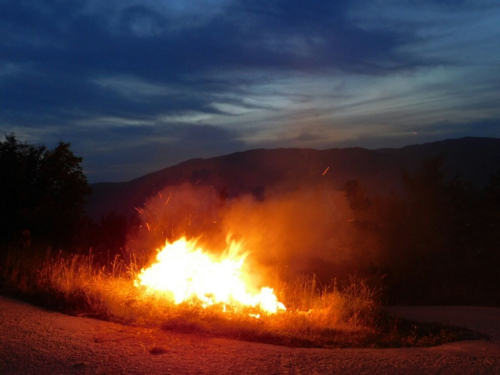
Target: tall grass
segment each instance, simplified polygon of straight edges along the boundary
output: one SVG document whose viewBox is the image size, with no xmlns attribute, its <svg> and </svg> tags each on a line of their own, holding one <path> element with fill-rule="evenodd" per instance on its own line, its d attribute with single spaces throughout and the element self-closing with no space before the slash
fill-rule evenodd
<svg viewBox="0 0 500 375">
<path fill-rule="evenodd" d="M 162 296 L 146 293 L 133 284 L 141 267 L 134 258 L 117 257 L 106 265 L 98 265 L 93 255 L 69 255 L 59 252 L 32 250 L 28 253 L 10 249 L 0 264 L 1 290 L 67 313 L 88 316 L 135 325 L 155 327 L 184 332 L 200 332 L 227 337 L 278 344 L 319 347 L 401 345 L 402 340 L 392 332 L 388 343 L 387 336 L 380 340 L 380 300 L 379 291 L 372 288 L 361 278 L 353 277 L 339 287 L 335 284 L 329 287 L 320 287 L 313 275 L 287 275 L 285 282 L 277 278 L 274 286 L 280 299 L 287 307 L 287 311 L 276 314 L 260 313 L 259 319 L 254 316 L 257 312 L 252 308 L 225 309 L 219 304 L 204 309 L 196 300 L 177 305 Z"/>
</svg>

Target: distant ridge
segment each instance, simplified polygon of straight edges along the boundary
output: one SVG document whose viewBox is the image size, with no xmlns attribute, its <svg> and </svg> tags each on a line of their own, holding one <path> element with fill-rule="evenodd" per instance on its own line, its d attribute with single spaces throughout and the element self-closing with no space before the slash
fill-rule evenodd
<svg viewBox="0 0 500 375">
<path fill-rule="evenodd" d="M 142 207 L 149 197 L 167 187 L 185 183 L 214 186 L 218 191 L 224 190 L 230 197 L 246 194 L 253 194 L 257 197 L 270 192 L 282 192 L 308 186 L 327 184 L 334 189 L 340 189 L 349 179 L 357 179 L 371 192 L 382 193 L 401 189 L 401 171 L 413 172 L 426 160 L 440 156 L 445 156 L 445 169 L 450 177 L 456 175 L 479 189 L 487 183 L 491 175 L 500 170 L 500 138 L 486 138 L 466 137 L 416 145 L 412 145 L 397 149 L 387 149 L 370 150 L 362 148 L 351 148 L 320 150 L 291 148 L 287 149 L 257 149 L 206 159 L 192 159 L 124 183 L 100 183 L 92 184 L 93 194 L 87 206 L 88 215 L 97 221 L 103 215 L 113 212 L 128 215 L 134 211 L 134 207 Z"/>
</svg>

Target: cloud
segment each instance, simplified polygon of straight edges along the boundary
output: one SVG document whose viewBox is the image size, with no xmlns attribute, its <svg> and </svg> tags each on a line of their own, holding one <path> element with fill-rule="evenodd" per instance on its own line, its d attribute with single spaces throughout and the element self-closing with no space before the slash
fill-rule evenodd
<svg viewBox="0 0 500 375">
<path fill-rule="evenodd" d="M 345 16 L 348 2 L 292 2 L 233 2 L 212 18 L 208 24 L 196 24 L 189 28 L 171 31 L 169 24 L 173 15 L 138 3 L 117 9 L 115 13 L 82 13 L 82 2 L 53 3 L 51 7 L 37 11 L 35 7 L 17 3 L 12 11 L 4 13 L 9 16 L 7 25 L 15 31 L 15 36 L 31 43 L 36 32 L 45 42 L 45 48 L 11 46 L 7 50 L 12 57 L 28 57 L 37 64 L 52 69 L 69 72 L 73 69 L 93 75 L 112 73 L 134 74 L 157 81 L 174 81 L 178 75 L 207 73 L 213 70 L 234 69 L 278 69 L 283 70 L 324 69 L 359 70 L 365 68 L 369 73 L 388 66 L 406 66 L 412 63 L 403 56 L 397 56 L 395 50 L 409 36 L 385 31 L 368 32 L 353 25 Z M 2 7 L 3 12 L 10 8 L 10 4 Z M 12 12 L 19 16 L 12 18 Z"/>
<path fill-rule="evenodd" d="M 497 41 L 500 7 L 496 1 L 425 0 L 421 2 L 386 0 L 293 1 L 279 0 L 197 0 L 185 1 L 89 0 L 44 2 L 28 0 L 20 2 L 0 1 L 0 121 L 4 129 L 12 129 L 33 141 L 47 143 L 63 138 L 74 146 L 95 170 L 109 163 L 118 168 L 121 153 L 145 159 L 137 167 L 127 168 L 124 161 L 119 169 L 126 171 L 156 168 L 160 165 L 154 156 L 141 156 L 158 147 L 165 167 L 184 158 L 213 156 L 247 148 L 273 146 L 326 147 L 371 138 L 375 144 L 385 138 L 390 144 L 396 134 L 405 134 L 407 128 L 437 124 L 471 122 L 498 118 L 499 70 L 500 52 Z M 127 180 L 132 174 L 91 173 L 92 179 L 101 176 Z"/>
<path fill-rule="evenodd" d="M 159 123 L 149 126 L 140 126 L 120 128 L 116 127 L 109 128 L 106 132 L 100 129 L 88 129 L 82 138 L 87 140 L 78 146 L 78 150 L 89 147 L 97 152 L 88 155 L 83 164 L 87 175 L 92 181 L 111 181 L 119 178 L 126 181 L 190 159 L 201 157 L 205 158 L 246 149 L 245 145 L 240 139 L 239 132 L 210 125 L 178 124 L 163 124 Z M 106 165 L 102 166 L 102 158 L 106 157 Z"/>
</svg>

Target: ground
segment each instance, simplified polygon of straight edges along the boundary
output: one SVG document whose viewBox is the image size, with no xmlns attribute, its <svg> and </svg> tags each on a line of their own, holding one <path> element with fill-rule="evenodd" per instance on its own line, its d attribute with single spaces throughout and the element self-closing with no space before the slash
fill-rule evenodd
<svg viewBox="0 0 500 375">
<path fill-rule="evenodd" d="M 409 374 L 500 374 L 500 308 L 445 307 L 393 308 L 394 312 L 406 317 L 461 325 L 491 335 L 493 340 L 465 341 L 429 348 L 381 349 L 320 349 L 290 348 L 264 344 L 176 333 L 133 327 L 86 318 L 68 316 L 0 296 L 0 374 L 167 374 Z"/>
</svg>

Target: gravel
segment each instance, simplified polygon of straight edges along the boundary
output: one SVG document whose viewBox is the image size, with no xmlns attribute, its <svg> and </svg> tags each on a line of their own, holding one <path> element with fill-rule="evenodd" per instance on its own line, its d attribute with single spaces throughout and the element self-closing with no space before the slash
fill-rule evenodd
<svg viewBox="0 0 500 375">
<path fill-rule="evenodd" d="M 438 307 L 396 308 L 398 314 L 411 318 L 427 319 L 460 325 L 496 336 L 490 341 L 464 341 L 431 348 L 379 349 L 321 349 L 291 348 L 195 335 L 166 332 L 161 330 L 132 327 L 86 318 L 69 316 L 47 310 L 5 297 L 0 297 L 0 374 L 239 374 L 467 374 L 500 374 L 499 308 L 442 308 Z"/>
</svg>

